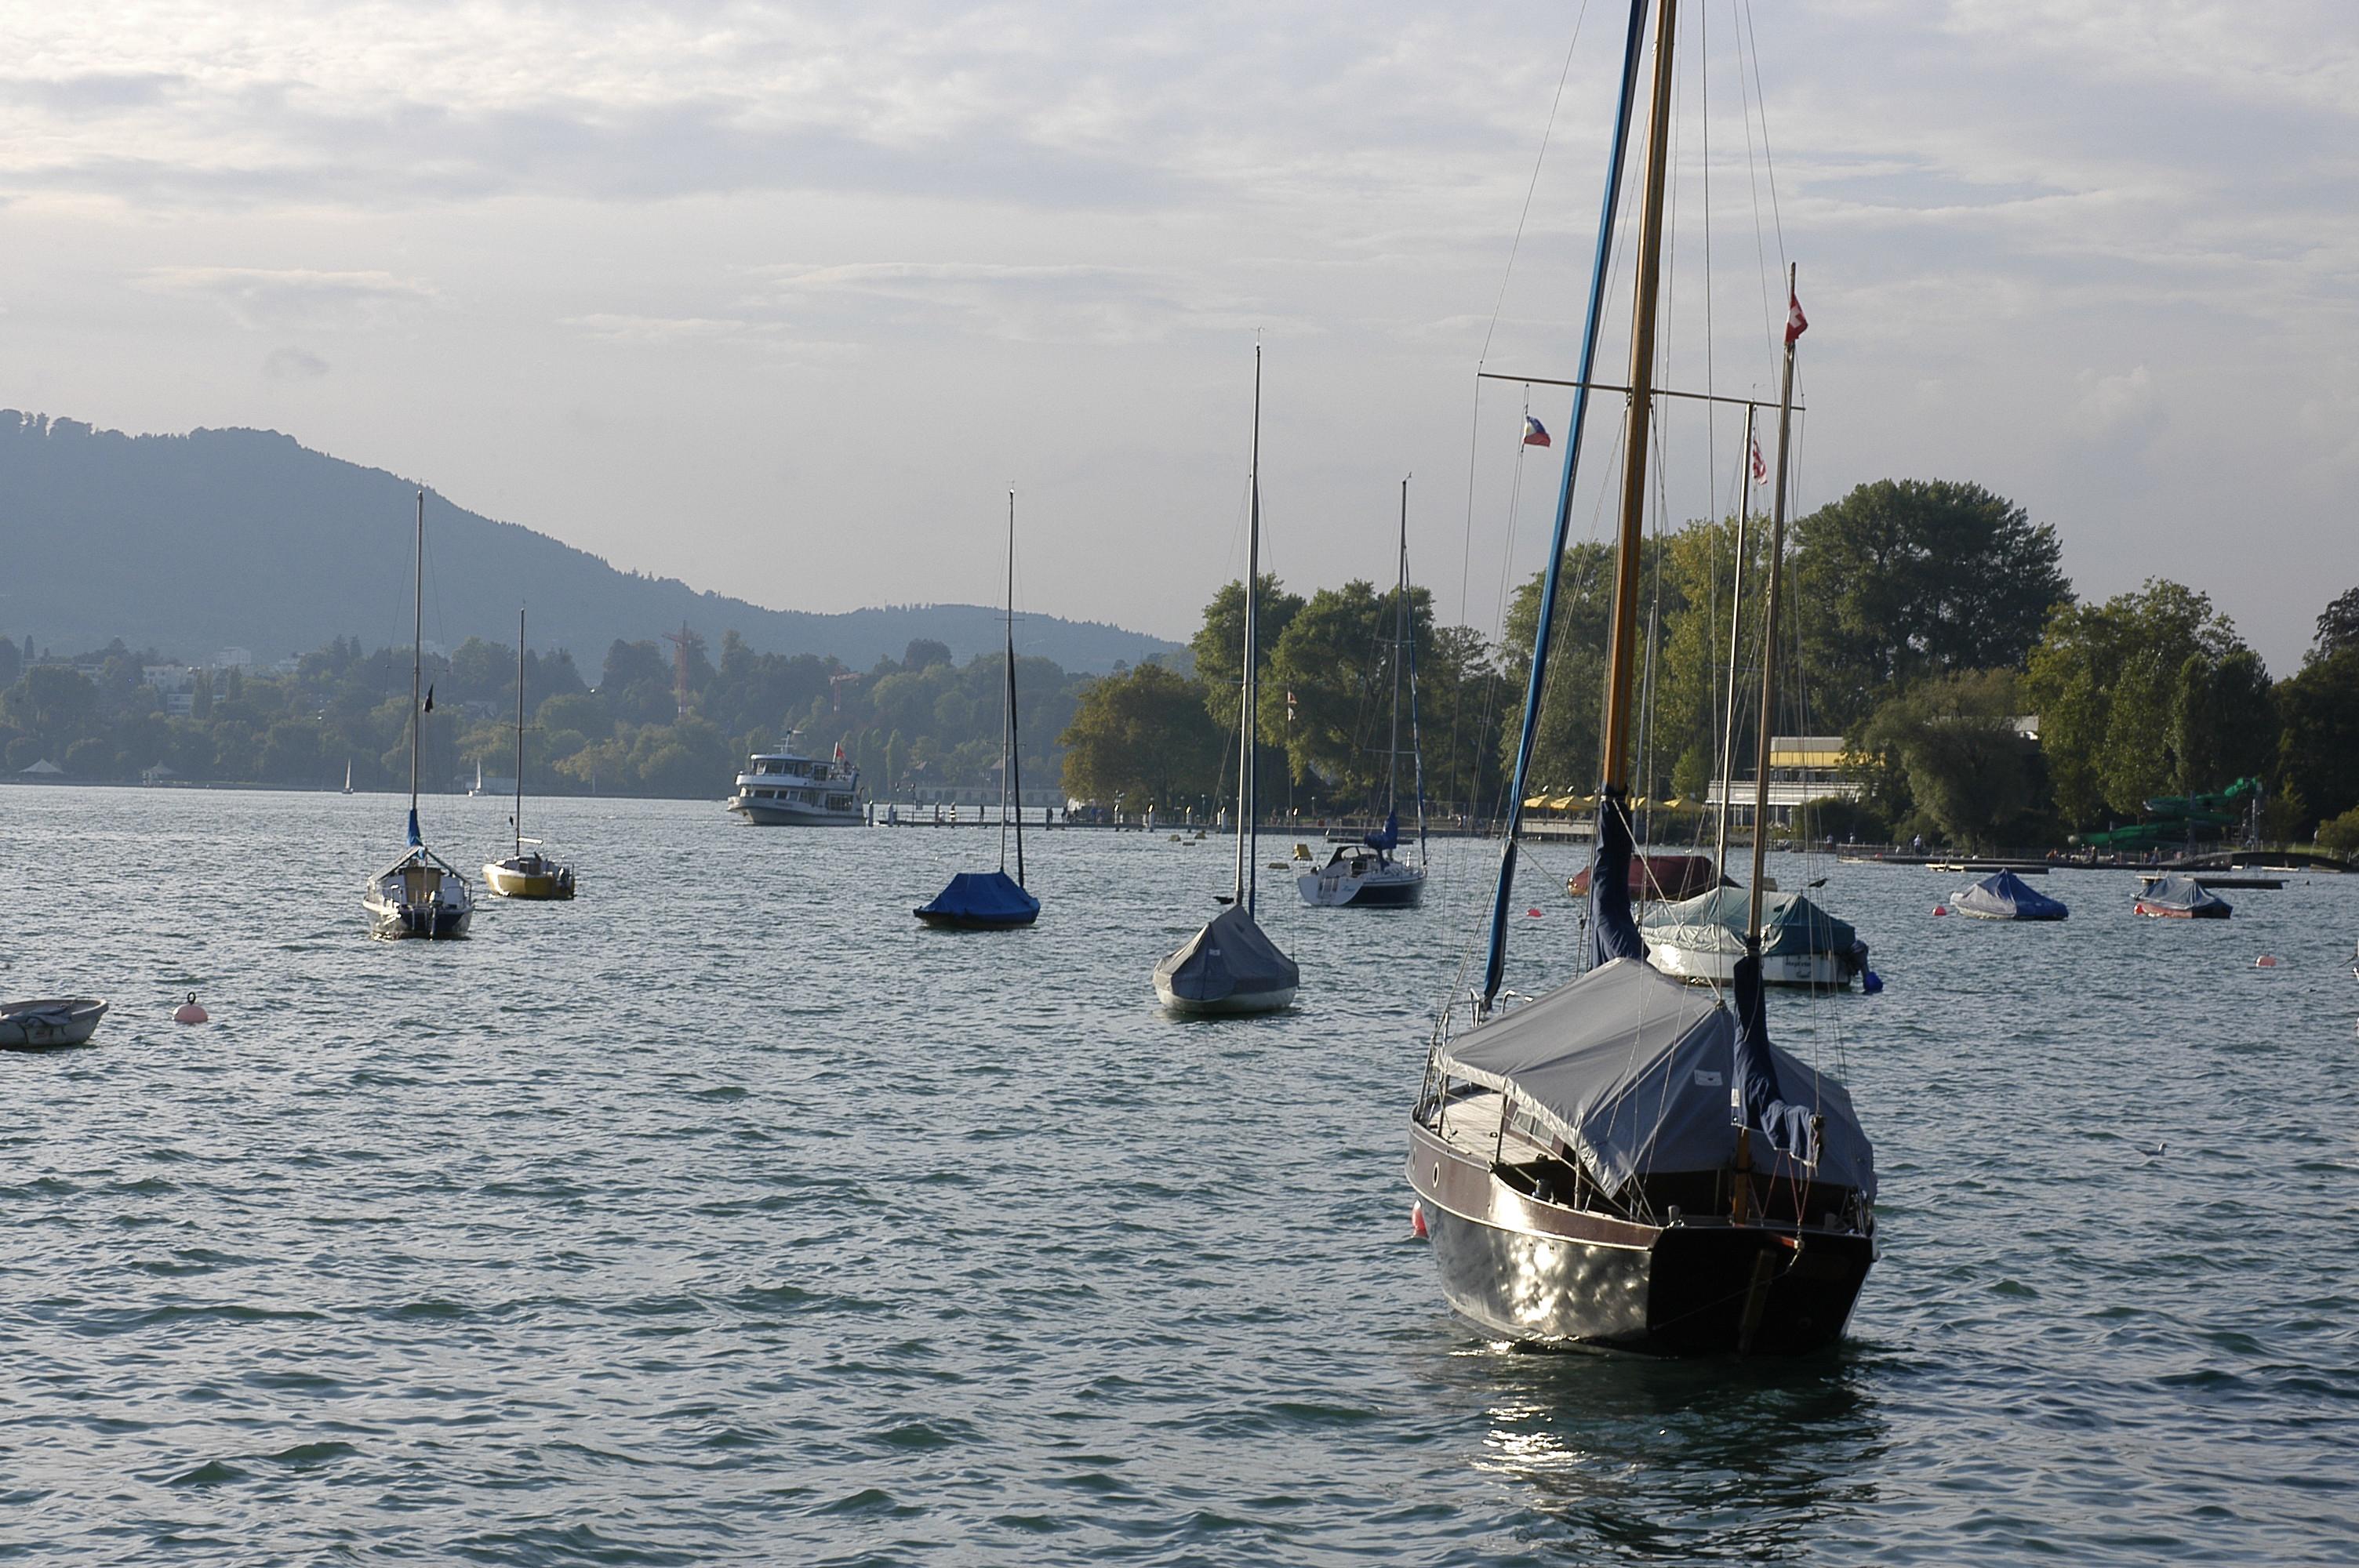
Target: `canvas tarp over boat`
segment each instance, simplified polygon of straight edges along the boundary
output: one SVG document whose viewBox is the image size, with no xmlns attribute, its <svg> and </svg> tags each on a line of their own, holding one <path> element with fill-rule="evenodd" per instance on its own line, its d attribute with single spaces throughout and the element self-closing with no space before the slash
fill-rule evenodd
<svg viewBox="0 0 2359 1568">
<path fill-rule="evenodd" d="M 1957 892 L 1950 901 L 1952 907 L 1962 913 L 1984 918 L 2024 920 L 2058 920 L 2067 917 L 2067 905 L 2032 888 L 2012 871 L 2003 870 Z"/>
<path fill-rule="evenodd" d="M 1737 1019 L 1709 992 L 1691 988 L 1638 960 L 1618 959 L 1451 1043 L 1440 1063 L 1447 1076 L 1498 1090 L 1531 1111 L 1566 1143 L 1602 1188 L 1617 1193 L 1637 1175 L 1725 1170 L 1734 1157 L 1738 1095 Z M 1783 1101 L 1824 1118 L 1816 1166 L 1805 1167 L 1756 1139 L 1754 1169 L 1854 1188 L 1874 1198 L 1873 1148 L 1842 1085 L 1765 1040 Z"/>
<path fill-rule="evenodd" d="M 1646 935 L 1669 940 L 1687 951 L 1741 955 L 1750 910 L 1748 890 L 1723 886 L 1683 901 L 1650 908 L 1640 924 Z M 1764 902 L 1761 957 L 1771 957 L 1800 953 L 1853 951 L 1858 943 L 1854 926 L 1828 914 L 1799 892 L 1767 895 Z"/>
<path fill-rule="evenodd" d="M 1273 945 L 1241 903 L 1227 908 L 1158 964 L 1156 974 L 1180 1000 L 1212 1004 L 1237 993 L 1248 996 L 1297 987 L 1299 982 L 1299 968 Z"/>
<path fill-rule="evenodd" d="M 963 872 L 956 874 L 936 899 L 914 911 L 919 918 L 984 925 L 1027 924 L 1038 916 L 1039 902 L 1002 871 L 987 872 Z"/>
<path fill-rule="evenodd" d="M 2180 873 L 2171 873 L 2160 877 L 2142 889 L 2136 901 L 2136 905 L 2191 913 L 2217 910 L 2224 914 L 2232 905 L 2202 886 L 2199 881 Z"/>
</svg>

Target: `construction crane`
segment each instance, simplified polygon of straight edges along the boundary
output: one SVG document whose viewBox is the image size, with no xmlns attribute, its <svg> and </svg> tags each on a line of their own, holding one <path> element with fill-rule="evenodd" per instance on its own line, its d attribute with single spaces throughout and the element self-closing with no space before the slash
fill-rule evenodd
<svg viewBox="0 0 2359 1568">
<path fill-rule="evenodd" d="M 701 650 L 704 640 L 684 622 L 679 633 L 665 633 L 662 638 L 674 645 L 675 687 L 678 716 L 686 717 L 690 708 L 689 669 L 691 650 Z"/>
</svg>

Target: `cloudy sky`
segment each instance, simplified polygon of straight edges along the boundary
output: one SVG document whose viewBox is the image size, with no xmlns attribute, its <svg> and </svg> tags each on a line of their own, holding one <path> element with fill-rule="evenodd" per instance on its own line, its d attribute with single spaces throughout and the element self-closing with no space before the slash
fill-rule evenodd
<svg viewBox="0 0 2359 1568">
<path fill-rule="evenodd" d="M 1004 491 L 1024 493 L 1023 607 L 1184 637 L 1213 587 L 1239 570 L 1253 344 L 1267 351 L 1263 467 L 1271 564 L 1298 589 L 1385 573 L 1398 480 L 1412 470 L 1412 550 L 1446 617 L 1494 623 L 1504 560 L 1530 570 L 1554 480 L 1515 444 L 1526 392 L 1474 373 L 1570 374 L 1622 5 L 1077 5 L 149 3 L 0 9 L 0 402 L 134 431 L 260 425 L 646 570 L 789 609 L 994 597 Z M 2190 0 L 1690 0 L 1682 44 L 1669 378 L 1739 395 L 1770 387 L 1774 273 L 1797 261 L 1809 313 L 1799 505 L 1885 475 L 1977 480 L 2058 526 L 2084 595 L 2167 574 L 2208 590 L 2281 673 L 2297 661 L 2319 609 L 2359 573 L 2359 10 L 2335 0 L 2204 4 Z M 1658 492 L 1672 521 L 1729 502 L 1734 424 L 1667 423 Z M 1531 407 L 1560 431 L 1566 395 L 1537 388 Z"/>
</svg>

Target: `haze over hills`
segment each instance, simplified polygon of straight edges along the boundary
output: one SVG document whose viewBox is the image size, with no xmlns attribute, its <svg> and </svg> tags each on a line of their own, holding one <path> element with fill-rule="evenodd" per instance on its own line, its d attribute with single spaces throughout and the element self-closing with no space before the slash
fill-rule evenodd
<svg viewBox="0 0 2359 1568">
<path fill-rule="evenodd" d="M 408 643 L 415 481 L 312 451 L 284 434 L 249 429 L 199 429 L 185 436 L 126 436 L 74 421 L 0 409 L 0 633 L 69 655 L 115 639 L 194 662 L 226 647 L 245 647 L 265 662 L 354 635 L 368 646 Z M 603 559 L 519 525 L 494 521 L 454 505 L 428 488 L 425 639 L 452 649 L 471 635 L 507 643 L 520 601 L 529 607 L 532 646 L 570 649 L 592 679 L 612 641 L 652 639 L 686 624 L 717 651 L 723 632 L 736 630 L 756 652 L 831 655 L 859 670 L 923 637 L 945 643 L 960 662 L 1002 644 L 1001 611 L 979 604 L 890 607 L 827 614 L 777 610 L 613 568 Z M 1030 614 L 1018 619 L 1019 651 L 1076 671 L 1100 672 L 1175 651 L 1175 643 L 1107 624 Z"/>
</svg>

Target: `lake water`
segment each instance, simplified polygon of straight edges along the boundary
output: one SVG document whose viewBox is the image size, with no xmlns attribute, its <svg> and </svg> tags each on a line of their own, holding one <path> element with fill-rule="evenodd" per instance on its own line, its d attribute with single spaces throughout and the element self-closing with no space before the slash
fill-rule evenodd
<svg viewBox="0 0 2359 1568">
<path fill-rule="evenodd" d="M 1781 1041 L 1843 1068 L 1880 1152 L 1882 1253 L 1842 1350 L 1806 1363 L 1657 1364 L 1495 1348 L 1445 1313 L 1400 1173 L 1430 1016 L 1465 953 L 1492 849 L 1441 845 L 1429 907 L 1400 914 L 1304 910 L 1282 874 L 1265 881 L 1264 923 L 1303 967 L 1303 1004 L 1276 1019 L 1185 1023 L 1156 1011 L 1151 965 L 1217 907 L 1227 847 L 1083 831 L 1028 838 L 1041 925 L 1017 935 L 931 934 L 908 915 L 954 871 L 995 863 L 984 832 L 749 830 L 709 803 L 535 803 L 530 824 L 581 871 L 573 905 L 485 905 L 467 944 L 371 943 L 358 902 L 364 874 L 397 852 L 401 802 L 388 797 L 18 788 L 0 791 L 0 989 L 114 1000 L 92 1049 L 0 1061 L 0 1556 L 48 1563 L 2337 1563 L 2359 1562 L 2359 877 L 2236 894 L 2229 923 L 2137 922 L 2125 873 L 2051 875 L 2069 923 L 2019 927 L 1930 915 L 1956 876 L 1772 860 L 1786 885 L 1824 871 L 1827 903 L 1861 925 L 1886 992 L 1773 1004 Z M 1573 850 L 1540 849 L 1527 868 L 1510 982 L 1537 989 L 1574 948 Z M 500 844 L 505 801 L 429 800 L 429 838 L 470 871 Z M 193 988 L 215 1022 L 178 1028 L 170 1008 Z"/>
</svg>

